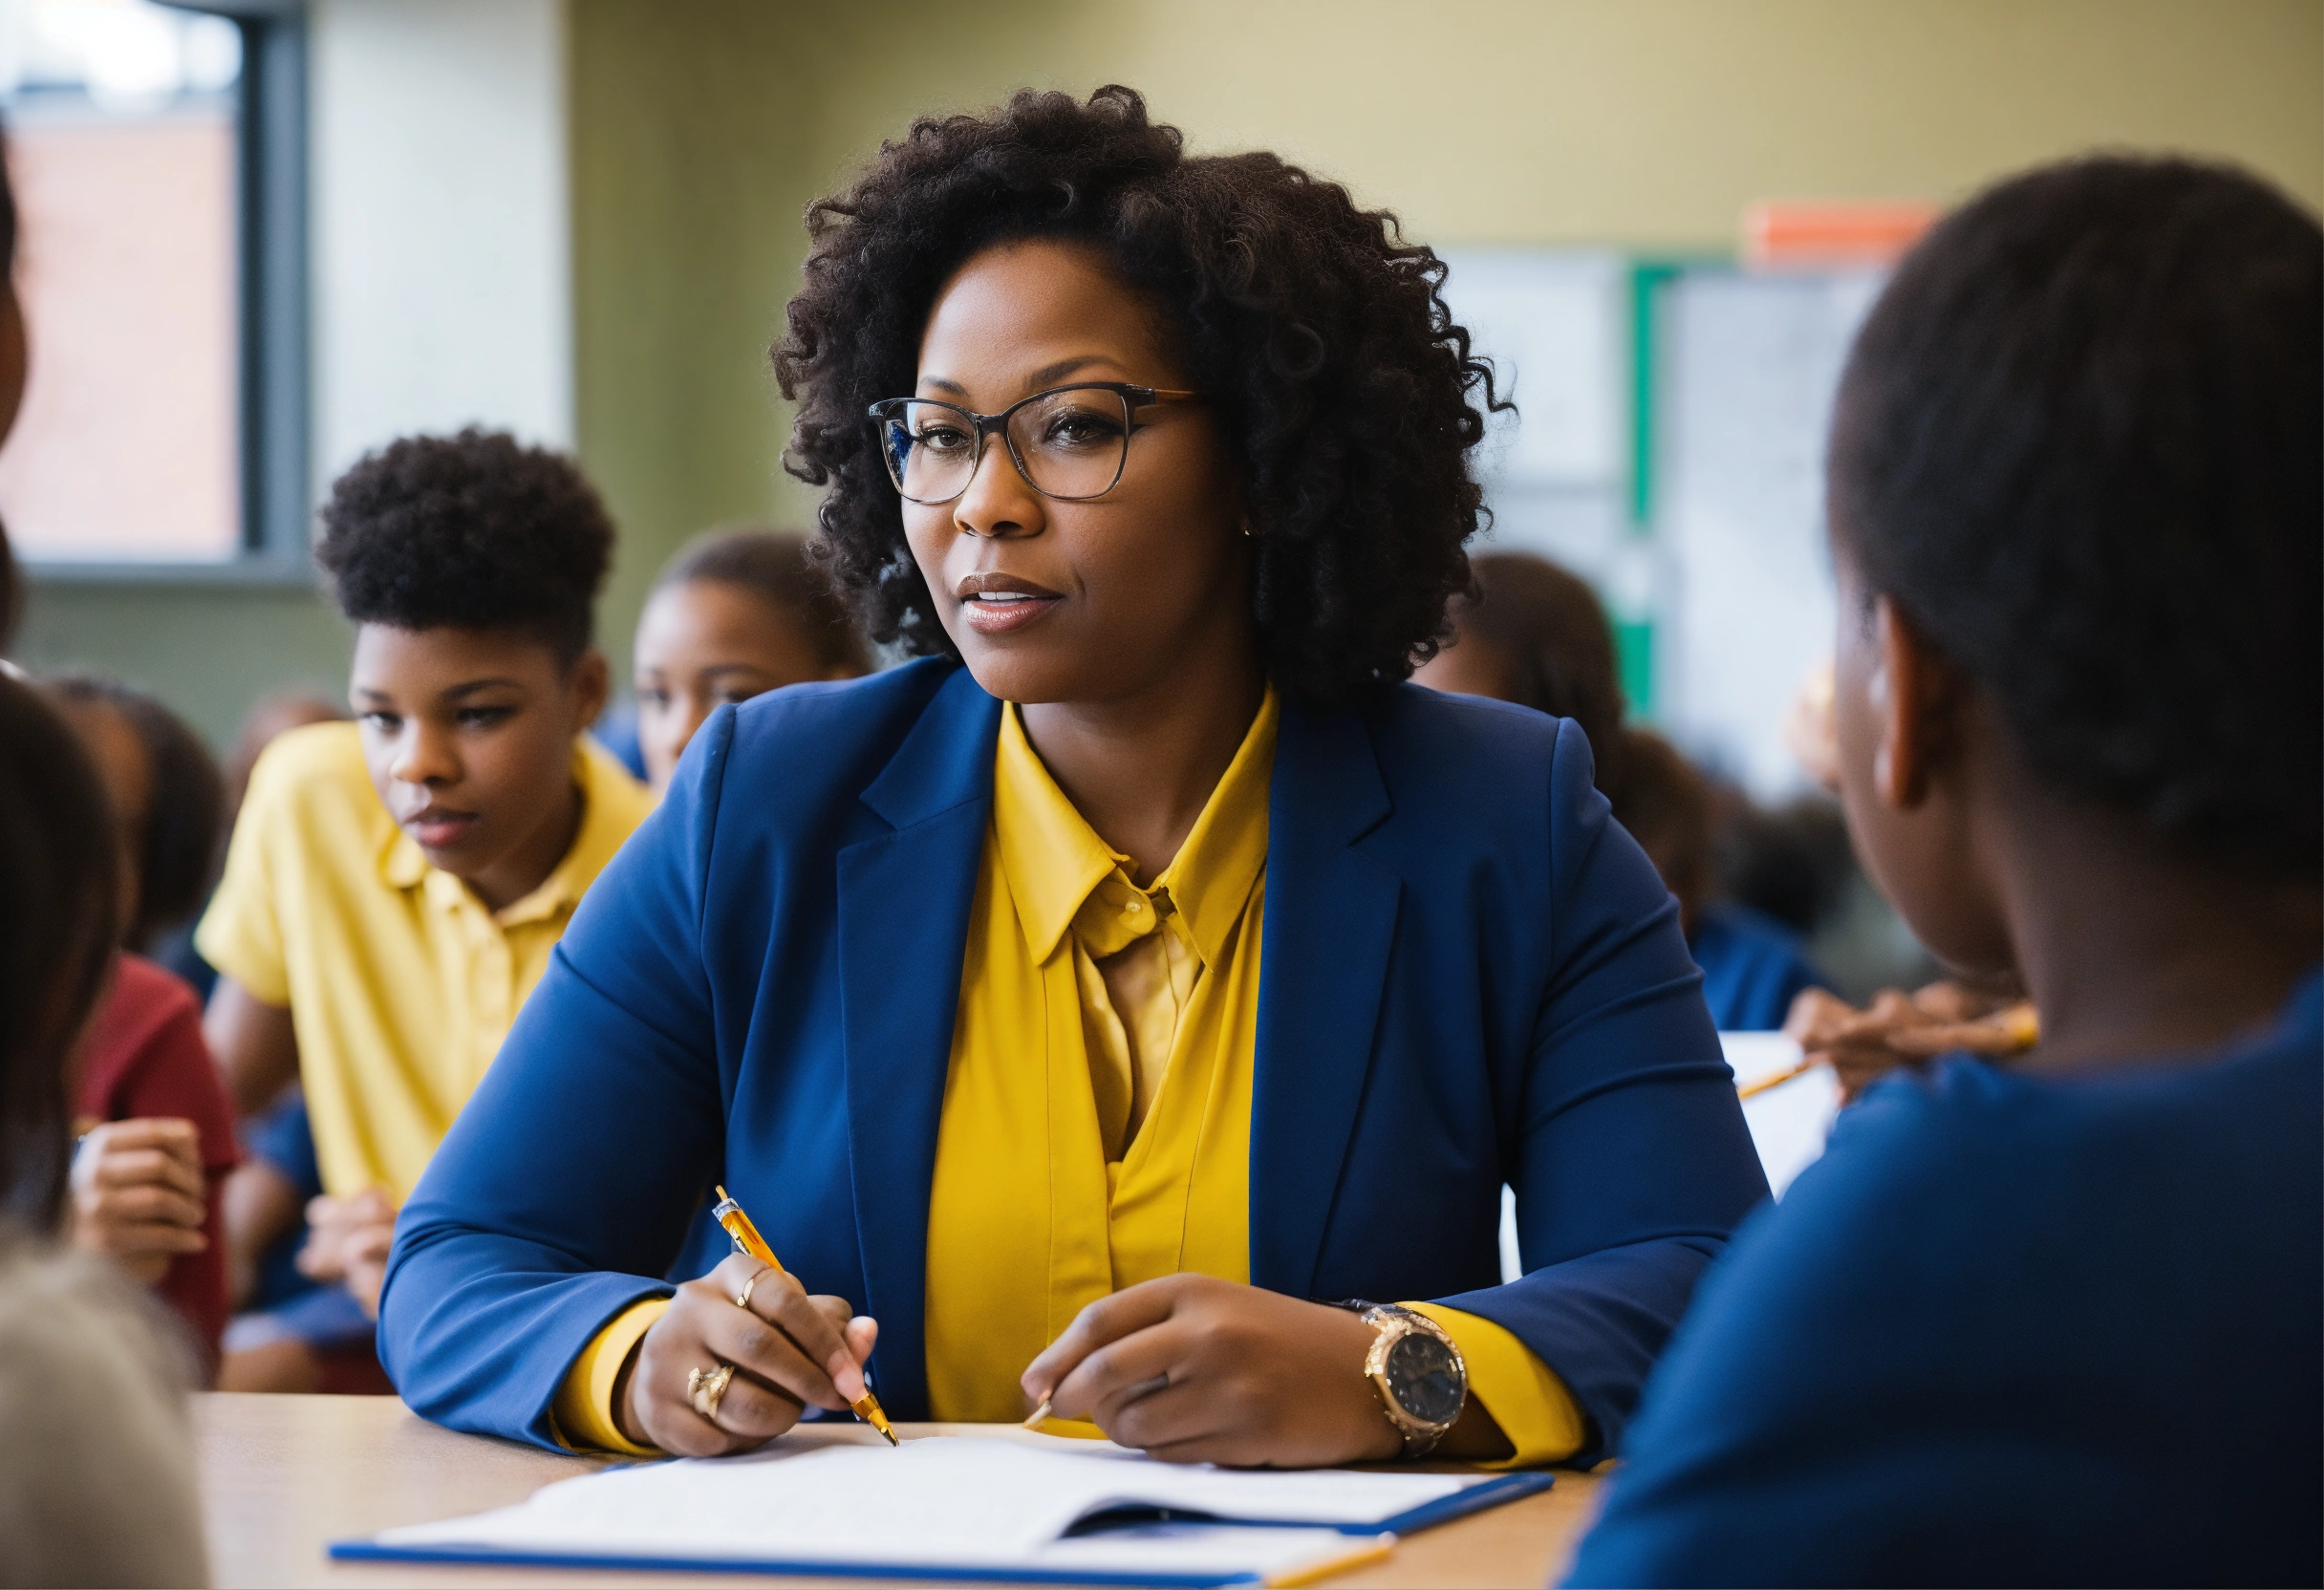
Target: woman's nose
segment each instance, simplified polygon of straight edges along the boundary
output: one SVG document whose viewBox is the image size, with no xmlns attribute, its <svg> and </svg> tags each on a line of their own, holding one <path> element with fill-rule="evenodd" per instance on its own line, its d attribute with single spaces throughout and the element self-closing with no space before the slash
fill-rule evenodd
<svg viewBox="0 0 2324 1590">
<path fill-rule="evenodd" d="M 954 505 L 953 523 L 961 534 L 979 537 L 998 537 L 1039 533 L 1044 522 L 1043 500 L 1024 481 L 1001 436 L 988 438 L 970 482 Z"/>
</svg>

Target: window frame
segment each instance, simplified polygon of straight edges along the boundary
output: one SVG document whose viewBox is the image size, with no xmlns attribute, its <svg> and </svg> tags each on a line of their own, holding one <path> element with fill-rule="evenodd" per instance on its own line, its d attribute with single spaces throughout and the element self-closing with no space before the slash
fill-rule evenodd
<svg viewBox="0 0 2324 1590">
<path fill-rule="evenodd" d="M 235 24 L 242 38 L 242 62 L 236 95 L 235 202 L 238 472 L 242 518 L 235 553 L 218 560 L 39 558 L 17 554 L 31 579 L 39 584 L 261 587 L 312 586 L 310 447 L 311 386 L 309 230 L 309 21 L 305 0 L 158 0 L 173 9 L 217 15 Z"/>
</svg>

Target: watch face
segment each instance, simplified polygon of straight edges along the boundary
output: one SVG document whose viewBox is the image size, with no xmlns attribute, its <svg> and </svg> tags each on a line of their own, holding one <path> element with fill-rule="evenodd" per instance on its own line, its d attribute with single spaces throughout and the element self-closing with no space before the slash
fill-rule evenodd
<svg viewBox="0 0 2324 1590">
<path fill-rule="evenodd" d="M 1460 1413 L 1465 1393 L 1464 1377 L 1457 1371 L 1455 1352 L 1451 1345 L 1425 1331 L 1412 1331 L 1391 1344 L 1382 1368 L 1390 1394 L 1409 1417 L 1427 1426 L 1449 1426 Z"/>
</svg>

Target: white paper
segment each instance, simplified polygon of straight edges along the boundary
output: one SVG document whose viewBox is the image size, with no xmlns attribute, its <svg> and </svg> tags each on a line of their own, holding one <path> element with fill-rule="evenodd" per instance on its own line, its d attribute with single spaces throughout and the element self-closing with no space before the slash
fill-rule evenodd
<svg viewBox="0 0 2324 1590">
<path fill-rule="evenodd" d="M 1076 1520 L 1117 1507 L 1151 1507 L 1216 1516 L 1323 1526 L 1377 1523 L 1479 1483 L 1470 1476 L 1333 1472 L 1254 1472 L 1166 1464 L 1096 1443 L 935 1436 L 907 1441 L 900 1450 L 851 1446 L 796 1451 L 781 1443 L 756 1455 L 623 1468 L 551 1484 L 517 1506 L 463 1518 L 391 1530 L 377 1537 L 382 1547 L 464 1547 L 601 1557 L 654 1557 L 988 1567 L 1046 1562 L 1150 1561 L 1166 1541 L 1150 1532 L 1062 1538 Z M 1228 1564 L 1264 1570 L 1362 1543 L 1333 1530 L 1238 1529 L 1173 1531 L 1170 1559 L 1235 1552 Z"/>
<path fill-rule="evenodd" d="M 1773 1192 L 1779 1199 L 1798 1173 L 1821 1155 L 1839 1110 L 1839 1083 L 1829 1065 L 1820 1065 L 1743 1101 L 1742 1109 Z M 1725 1059 L 1741 1085 L 1793 1067 L 1803 1056 L 1797 1042 L 1777 1032 L 1720 1033 Z"/>
</svg>

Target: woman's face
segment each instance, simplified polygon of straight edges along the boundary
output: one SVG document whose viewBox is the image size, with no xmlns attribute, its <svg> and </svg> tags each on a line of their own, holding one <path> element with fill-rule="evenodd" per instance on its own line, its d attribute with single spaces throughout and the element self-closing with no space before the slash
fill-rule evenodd
<svg viewBox="0 0 2324 1590">
<path fill-rule="evenodd" d="M 1121 479 L 1104 497 L 1072 503 L 1044 497 L 1023 480 L 1000 436 L 989 438 L 976 475 L 960 497 L 945 505 L 902 505 L 908 539 L 945 628 L 979 684 L 994 696 L 1022 703 L 1117 701 L 1166 686 L 1184 659 L 1252 645 L 1250 543 L 1244 534 L 1239 472 L 1208 403 L 1178 400 L 1136 412 Z M 1123 286 L 1092 248 L 1041 241 L 994 247 L 969 260 L 939 293 L 922 337 L 915 395 L 992 415 L 1035 393 L 1069 383 L 1117 381 L 1170 390 L 1194 384 L 1168 344 L 1154 305 Z"/>
</svg>

